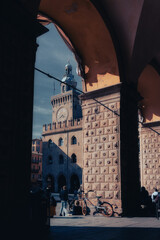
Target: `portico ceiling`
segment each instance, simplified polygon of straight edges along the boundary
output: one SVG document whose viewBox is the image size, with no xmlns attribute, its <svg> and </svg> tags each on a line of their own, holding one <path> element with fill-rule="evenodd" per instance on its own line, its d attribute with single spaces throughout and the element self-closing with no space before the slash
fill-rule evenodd
<svg viewBox="0 0 160 240">
<path fill-rule="evenodd" d="M 74 53 L 79 66 L 80 71 L 85 80 L 86 91 L 90 91 L 96 89 L 101 88 L 115 84 L 119 82 L 133 82 L 137 84 L 140 76 L 146 76 L 142 72 L 149 63 L 155 66 L 159 73 L 160 71 L 160 60 L 159 56 L 160 50 L 160 33 L 159 29 L 160 21 L 160 0 L 155 0 L 154 1 L 147 0 L 79 0 L 41 0 L 39 8 L 40 13 L 48 17 L 57 24 L 59 30 L 63 37 Z M 144 98 L 146 96 L 141 88 L 142 84 L 141 84 L 138 89 Z M 157 95 L 157 101 L 159 101 L 159 97 Z"/>
</svg>

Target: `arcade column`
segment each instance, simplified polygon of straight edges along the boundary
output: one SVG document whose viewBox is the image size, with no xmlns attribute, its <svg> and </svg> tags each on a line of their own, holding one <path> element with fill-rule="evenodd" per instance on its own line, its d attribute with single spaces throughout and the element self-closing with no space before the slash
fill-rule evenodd
<svg viewBox="0 0 160 240">
<path fill-rule="evenodd" d="M 83 115 L 83 141 L 84 145 L 83 150 L 83 157 L 84 161 L 83 168 L 83 183 L 85 191 L 94 190 L 94 193 L 89 193 L 89 197 L 94 199 L 96 195 L 101 195 L 103 199 L 112 203 L 115 208 L 116 205 L 115 211 L 126 216 L 138 214 L 139 206 L 139 192 L 140 188 L 139 169 L 139 153 L 138 130 L 138 111 L 137 104 L 139 99 L 139 95 L 134 86 L 120 83 L 116 85 L 86 93 L 82 96 L 81 94 Z"/>
<path fill-rule="evenodd" d="M 8 227 L 11 227 L 25 225 L 29 220 L 29 199 L 28 199 L 30 183 L 31 144 L 32 138 L 32 123 L 33 101 L 34 68 L 36 49 L 37 49 L 36 38 L 47 31 L 45 28 L 37 22 L 35 18 L 25 7 L 21 5 L 19 1 L 3 1 L 1 16 L 3 23 L 1 28 L 0 49 L 0 73 L 1 79 L 0 83 L 1 87 L 0 102 L 1 117 L 0 120 L 0 152 L 1 156 L 0 167 L 0 185 L 1 193 L 0 204 L 1 220 L 2 224 Z"/>
<path fill-rule="evenodd" d="M 121 160 L 121 193 L 123 214 L 127 216 L 133 216 L 138 214 L 140 209 L 139 199 L 140 185 L 140 180 L 139 157 L 139 145 L 138 122 L 138 103 L 141 98 L 136 89 L 136 86 L 133 84 L 122 83 L 121 89 L 120 108 L 120 146 L 121 152 L 120 156 Z"/>
</svg>

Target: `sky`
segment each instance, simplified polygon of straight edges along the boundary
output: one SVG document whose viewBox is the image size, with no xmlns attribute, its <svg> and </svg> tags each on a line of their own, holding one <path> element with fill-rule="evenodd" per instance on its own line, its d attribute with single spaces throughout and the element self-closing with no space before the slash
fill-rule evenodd
<svg viewBox="0 0 160 240">
<path fill-rule="evenodd" d="M 72 72 L 77 83 L 77 88 L 82 89 L 81 82 L 81 78 L 76 74 L 77 63 L 72 52 L 68 48 L 58 33 L 56 29 L 52 23 L 46 26 L 49 30 L 48 32 L 41 36 L 37 38 L 37 43 L 39 46 L 37 50 L 35 67 L 36 67 L 49 74 L 61 80 L 65 72 L 65 66 L 69 59 L 69 61 L 72 66 Z M 51 96 L 55 95 L 60 93 L 60 83 L 40 73 L 35 70 L 34 81 L 34 96 L 33 119 L 33 123 L 32 138 L 40 138 L 42 133 L 42 129 L 44 124 L 48 124 L 52 122 L 52 107 L 50 102 Z"/>
</svg>

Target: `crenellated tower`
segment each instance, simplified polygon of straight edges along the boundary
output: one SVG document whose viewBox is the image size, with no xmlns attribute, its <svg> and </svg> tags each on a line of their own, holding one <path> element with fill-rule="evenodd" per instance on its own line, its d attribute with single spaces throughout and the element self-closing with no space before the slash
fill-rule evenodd
<svg viewBox="0 0 160 240">
<path fill-rule="evenodd" d="M 77 85 L 77 83 L 74 78 L 74 76 L 72 73 L 72 67 L 70 63 L 67 63 L 65 67 L 65 73 L 62 79 L 61 88 L 61 93 L 51 97 L 51 103 L 53 108 L 52 119 L 52 123 L 57 122 L 63 122 L 67 120 L 72 120 L 77 119 L 82 117 L 81 102 L 80 104 L 79 94 L 77 90 L 75 89 Z"/>
</svg>

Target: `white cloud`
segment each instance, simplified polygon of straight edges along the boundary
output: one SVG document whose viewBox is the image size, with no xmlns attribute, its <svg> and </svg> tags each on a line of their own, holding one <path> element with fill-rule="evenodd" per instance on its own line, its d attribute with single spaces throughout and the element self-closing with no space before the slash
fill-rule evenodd
<svg viewBox="0 0 160 240">
<path fill-rule="evenodd" d="M 32 136 L 32 138 L 38 138 L 42 137 L 41 132 L 43 131 L 33 131 Z"/>
<path fill-rule="evenodd" d="M 52 111 L 51 109 L 45 108 L 38 106 L 34 106 L 34 111 L 33 109 L 34 113 L 37 113 L 45 115 L 49 115 L 53 112 Z"/>
</svg>

